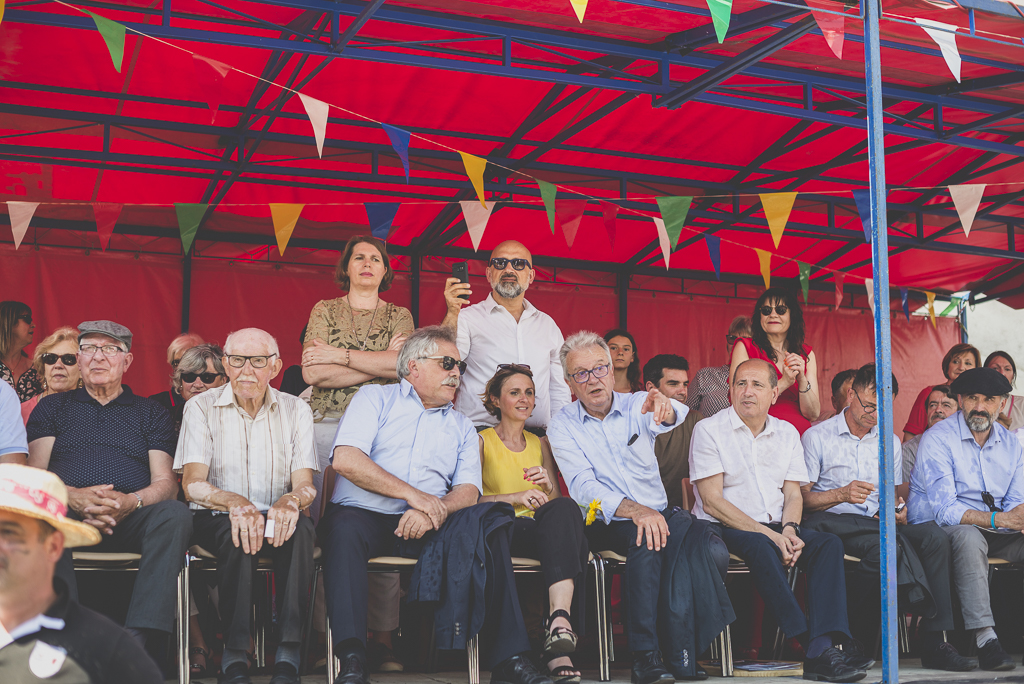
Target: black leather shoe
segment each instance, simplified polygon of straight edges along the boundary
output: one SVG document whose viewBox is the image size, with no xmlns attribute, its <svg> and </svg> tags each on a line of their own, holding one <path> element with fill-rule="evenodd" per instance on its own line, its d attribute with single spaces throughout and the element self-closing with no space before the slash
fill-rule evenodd
<svg viewBox="0 0 1024 684">
<path fill-rule="evenodd" d="M 1014 669 L 1016 664 L 1012 657 L 1004 651 L 998 639 L 991 639 L 978 649 L 978 657 L 979 665 L 982 670 L 993 671 L 1006 671 Z"/>
<path fill-rule="evenodd" d="M 631 684 L 672 684 L 676 678 L 671 674 L 665 666 L 658 651 L 636 651 L 634 655 L 634 663 L 631 674 Z"/>
<path fill-rule="evenodd" d="M 857 670 L 862 670 L 866 671 L 875 665 L 875 660 L 866 655 L 859 641 L 852 640 L 843 644 L 842 653 L 844 659 L 849 666 Z"/>
<path fill-rule="evenodd" d="M 339 656 L 341 667 L 339 674 L 334 681 L 334 684 L 369 684 L 366 672 L 366 667 L 365 658 L 359 654 L 355 653 L 349 653 Z"/>
<path fill-rule="evenodd" d="M 526 655 L 516 655 L 503 661 L 493 668 L 491 676 L 491 684 L 553 684 L 552 679 L 540 673 L 535 667 L 532 661 Z"/>
<path fill-rule="evenodd" d="M 252 684 L 251 680 L 248 674 L 248 667 L 247 663 L 233 663 L 219 676 L 218 680 L 219 684 Z"/>
<path fill-rule="evenodd" d="M 978 659 L 961 656 L 950 643 L 941 642 L 935 647 L 922 654 L 922 668 L 959 672 L 967 672 L 978 668 Z"/>
<path fill-rule="evenodd" d="M 301 684 L 301 679 L 295 667 L 289 663 L 275 663 L 272 676 L 270 680 L 269 684 Z"/>
<path fill-rule="evenodd" d="M 866 677 L 866 671 L 855 669 L 848 665 L 842 652 L 834 647 L 830 647 L 817 657 L 805 660 L 803 678 L 808 680 L 841 683 L 858 681 Z"/>
</svg>

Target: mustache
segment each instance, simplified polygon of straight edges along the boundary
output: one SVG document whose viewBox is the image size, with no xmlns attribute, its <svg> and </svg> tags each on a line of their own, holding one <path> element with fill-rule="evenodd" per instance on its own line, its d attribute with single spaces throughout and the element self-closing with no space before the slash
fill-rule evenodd
<svg viewBox="0 0 1024 684">
<path fill-rule="evenodd" d="M 449 386 L 457 388 L 460 386 L 461 382 L 460 377 L 451 376 L 446 378 L 442 382 L 442 386 Z"/>
<path fill-rule="evenodd" d="M 975 410 L 975 411 L 970 412 L 968 417 L 977 417 L 992 418 L 992 415 L 987 412 Z"/>
</svg>

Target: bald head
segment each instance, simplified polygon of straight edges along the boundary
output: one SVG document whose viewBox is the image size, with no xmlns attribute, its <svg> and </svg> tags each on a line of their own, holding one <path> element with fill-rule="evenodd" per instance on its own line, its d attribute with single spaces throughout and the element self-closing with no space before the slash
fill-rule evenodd
<svg viewBox="0 0 1024 684">
<path fill-rule="evenodd" d="M 506 240 L 495 247 L 492 251 L 491 258 L 499 257 L 510 258 L 525 258 L 532 263 L 532 256 L 530 252 L 524 244 L 515 240 Z"/>
<path fill-rule="evenodd" d="M 527 289 L 534 279 L 535 273 L 532 264 L 532 256 L 526 246 L 516 240 L 508 240 L 499 244 L 491 253 L 491 260 L 486 271 L 487 277 L 492 289 L 495 300 L 506 305 L 514 303 L 518 306 Z M 495 264 L 495 260 L 504 266 L 500 268 Z"/>
<path fill-rule="evenodd" d="M 749 359 L 740 363 L 735 370 L 733 378 L 734 385 L 744 369 L 751 371 L 759 372 L 764 375 L 764 379 L 772 389 L 778 386 L 778 378 L 776 370 L 770 363 L 762 359 Z"/>
<path fill-rule="evenodd" d="M 231 333 L 225 341 L 224 350 L 226 355 L 253 353 L 261 353 L 268 356 L 279 354 L 279 349 L 275 338 L 264 330 L 256 328 L 246 328 Z M 248 351 L 236 351 L 243 346 Z M 263 350 L 259 352 L 253 352 L 253 348 Z"/>
</svg>

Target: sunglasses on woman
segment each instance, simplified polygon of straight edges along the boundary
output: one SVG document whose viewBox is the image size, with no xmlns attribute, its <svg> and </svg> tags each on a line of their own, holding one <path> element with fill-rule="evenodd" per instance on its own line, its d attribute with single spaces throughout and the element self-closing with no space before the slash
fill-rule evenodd
<svg viewBox="0 0 1024 684">
<path fill-rule="evenodd" d="M 498 370 L 512 369 L 521 369 L 530 370 L 530 366 L 526 364 L 506 363 L 498 364 L 497 367 Z"/>
<path fill-rule="evenodd" d="M 77 364 L 77 356 L 74 354 L 65 354 L 59 355 L 52 353 L 46 353 L 41 356 L 43 363 L 48 366 L 56 364 L 59 359 L 65 366 L 73 366 Z"/>
<path fill-rule="evenodd" d="M 201 379 L 204 384 L 211 384 L 216 381 L 217 378 L 223 375 L 219 373 L 203 373 L 199 374 L 195 373 L 181 373 L 181 380 L 186 383 L 191 383 L 195 382 L 197 378 Z"/>
<path fill-rule="evenodd" d="M 774 310 L 779 316 L 783 316 L 789 311 L 789 307 L 780 303 L 779 305 L 774 306 Z M 762 316 L 771 316 L 773 309 L 773 307 L 769 305 L 764 305 L 759 309 Z"/>
<path fill-rule="evenodd" d="M 458 361 L 452 357 L 448 356 L 430 356 L 428 357 L 418 357 L 422 359 L 427 359 L 438 360 L 444 371 L 449 371 L 458 366 L 460 374 L 461 375 L 465 373 L 467 367 L 467 363 L 463 361 Z"/>
<path fill-rule="evenodd" d="M 504 258 L 492 258 L 489 262 L 490 266 L 498 270 L 504 270 L 508 264 L 511 264 L 514 270 L 521 271 L 528 267 L 532 268 L 531 264 L 527 259 L 521 258 L 510 259 Z"/>
</svg>

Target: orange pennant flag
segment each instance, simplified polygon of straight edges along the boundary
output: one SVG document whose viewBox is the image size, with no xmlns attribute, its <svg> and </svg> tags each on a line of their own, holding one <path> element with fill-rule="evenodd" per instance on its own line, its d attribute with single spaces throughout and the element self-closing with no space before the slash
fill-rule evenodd
<svg viewBox="0 0 1024 684">
<path fill-rule="evenodd" d="M 0 22 L 2 22 L 5 9 L 5 0 L 0 0 Z"/>
<path fill-rule="evenodd" d="M 279 253 L 283 256 L 286 248 L 301 212 L 305 205 L 301 204 L 277 203 L 270 203 L 269 206 L 272 217 L 276 239 L 279 249 Z"/>
<path fill-rule="evenodd" d="M 771 252 L 770 252 L 756 248 L 753 249 L 757 254 L 759 261 L 761 274 L 763 278 L 766 290 L 770 287 L 771 271 L 770 273 L 771 261 Z"/>
<path fill-rule="evenodd" d="M 778 248 L 798 192 L 782 192 L 780 193 L 769 193 L 759 194 L 775 247 Z"/>
<path fill-rule="evenodd" d="M 931 323 L 933 327 L 937 327 L 936 320 L 935 308 L 934 307 L 935 293 L 927 291 L 925 293 L 926 295 L 929 315 Z"/>
<path fill-rule="evenodd" d="M 487 160 L 483 158 L 459 151 L 467 174 L 476 192 L 481 205 L 486 208 L 483 180 L 483 176 L 486 168 Z"/>
</svg>

